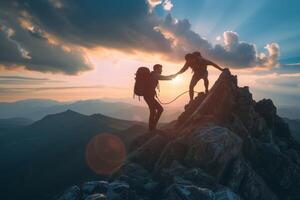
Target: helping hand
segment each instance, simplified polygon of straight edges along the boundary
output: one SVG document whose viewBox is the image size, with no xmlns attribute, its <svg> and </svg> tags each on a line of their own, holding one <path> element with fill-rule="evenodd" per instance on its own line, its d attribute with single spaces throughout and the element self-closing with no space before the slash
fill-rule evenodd
<svg viewBox="0 0 300 200">
<path fill-rule="evenodd" d="M 222 71 L 224 71 L 229 70 L 229 69 L 225 67 L 225 68 L 222 69 Z"/>
<path fill-rule="evenodd" d="M 176 74 L 172 75 L 171 74 L 171 79 L 173 79 L 178 75 Z"/>
</svg>

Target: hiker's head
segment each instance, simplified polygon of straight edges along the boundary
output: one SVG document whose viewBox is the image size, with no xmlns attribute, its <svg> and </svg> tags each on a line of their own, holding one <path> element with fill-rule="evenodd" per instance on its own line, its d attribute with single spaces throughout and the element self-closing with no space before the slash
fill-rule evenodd
<svg viewBox="0 0 300 200">
<path fill-rule="evenodd" d="M 193 56 L 197 58 L 201 58 L 202 56 L 200 52 L 198 51 L 196 51 L 192 53 Z"/>
<path fill-rule="evenodd" d="M 189 53 L 185 55 L 185 58 L 186 62 L 189 62 L 193 60 L 193 55 Z"/>
<path fill-rule="evenodd" d="M 160 64 L 155 64 L 153 67 L 153 71 L 158 72 L 160 75 L 162 72 L 162 65 Z"/>
</svg>

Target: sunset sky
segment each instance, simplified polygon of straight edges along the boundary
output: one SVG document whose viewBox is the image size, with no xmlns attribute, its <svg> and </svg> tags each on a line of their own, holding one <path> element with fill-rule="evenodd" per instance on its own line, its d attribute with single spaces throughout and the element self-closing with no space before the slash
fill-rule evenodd
<svg viewBox="0 0 300 200">
<path fill-rule="evenodd" d="M 278 105 L 299 105 L 300 95 L 300 2 L 296 0 L 262 0 L 258 1 L 242 0 L 80 0 L 1 0 L 0 8 L 0 101 L 13 101 L 32 98 L 45 98 L 66 101 L 106 98 L 135 103 L 139 102 L 132 99 L 134 79 L 134 74 L 138 67 L 147 66 L 151 68 L 155 63 L 160 63 L 164 66 L 163 73 L 167 75 L 175 73 L 184 65 L 184 54 L 197 50 L 201 51 L 203 55 L 224 67 L 230 68 L 233 74 L 238 75 L 240 86 L 248 85 L 255 99 L 270 98 Z M 174 80 L 161 83 L 161 100 L 169 101 L 178 94 L 188 89 L 188 84 L 192 74 L 190 70 Z M 209 77 L 211 86 L 221 72 L 209 67 Z M 203 83 L 201 80 L 196 87 L 196 91 L 203 91 Z M 180 105 L 186 101 L 187 97 L 179 100 L 175 105 Z"/>
</svg>

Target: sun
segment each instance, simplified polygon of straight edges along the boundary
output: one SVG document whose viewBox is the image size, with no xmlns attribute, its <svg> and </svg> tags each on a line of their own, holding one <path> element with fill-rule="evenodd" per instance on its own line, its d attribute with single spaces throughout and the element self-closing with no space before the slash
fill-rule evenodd
<svg viewBox="0 0 300 200">
<path fill-rule="evenodd" d="M 181 78 L 183 77 L 176 76 L 173 80 L 172 78 L 172 83 L 174 84 L 178 84 L 181 83 L 183 79 Z"/>
</svg>

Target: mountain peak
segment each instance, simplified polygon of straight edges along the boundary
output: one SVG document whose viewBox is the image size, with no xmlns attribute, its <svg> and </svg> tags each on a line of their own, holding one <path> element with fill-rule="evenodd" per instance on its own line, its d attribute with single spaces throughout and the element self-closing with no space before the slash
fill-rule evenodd
<svg viewBox="0 0 300 200">
<path fill-rule="evenodd" d="M 62 198 L 71 194 L 80 197 L 94 194 L 93 190 L 85 192 L 85 185 L 93 184 L 94 188 L 103 187 L 101 194 L 109 198 L 116 197 L 122 199 L 162 199 L 166 200 L 177 199 L 235 200 L 246 199 L 274 200 L 281 199 L 299 199 L 300 193 L 298 189 L 300 185 L 300 144 L 295 141 L 291 135 L 287 124 L 277 115 L 276 108 L 271 100 L 265 99 L 258 102 L 254 101 L 248 87 L 238 87 L 237 76 L 232 75 L 229 70 L 224 70 L 207 95 L 201 92 L 195 99 L 185 106 L 185 110 L 176 121 L 169 124 L 161 130 L 149 132 L 138 137 L 131 145 L 127 161 L 118 174 L 111 182 L 102 181 L 102 182 L 85 183 L 82 189 L 72 187 L 64 194 Z M 122 196 L 125 192 L 129 196 Z"/>
</svg>

